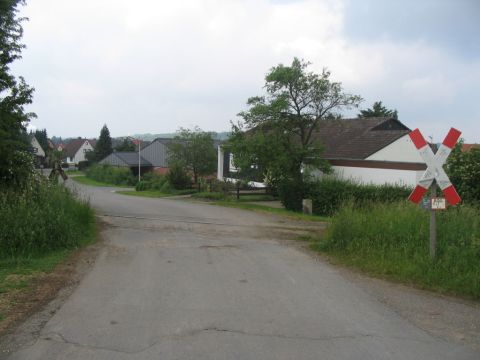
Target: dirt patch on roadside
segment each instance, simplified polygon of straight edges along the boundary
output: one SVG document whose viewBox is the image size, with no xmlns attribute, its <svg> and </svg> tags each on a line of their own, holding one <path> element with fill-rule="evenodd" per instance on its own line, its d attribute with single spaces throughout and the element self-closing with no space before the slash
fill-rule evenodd
<svg viewBox="0 0 480 360">
<path fill-rule="evenodd" d="M 103 243 L 100 233 L 106 224 L 98 222 L 98 233 L 96 241 L 92 244 L 77 250 L 71 254 L 52 271 L 48 273 L 37 273 L 33 275 L 11 275 L 15 281 L 28 280 L 28 286 L 5 294 L 0 294 L 0 313 L 4 315 L 0 322 L 0 358 L 4 355 L 20 345 L 20 338 L 29 339 L 39 332 L 41 328 L 63 303 L 73 291 L 83 277 L 91 268 Z"/>
</svg>

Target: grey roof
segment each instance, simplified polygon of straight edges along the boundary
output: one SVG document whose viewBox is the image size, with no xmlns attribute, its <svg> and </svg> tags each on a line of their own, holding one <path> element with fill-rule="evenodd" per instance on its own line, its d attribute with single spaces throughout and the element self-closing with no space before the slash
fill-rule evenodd
<svg viewBox="0 0 480 360">
<path fill-rule="evenodd" d="M 151 142 L 151 143 L 141 150 L 141 155 L 147 160 L 155 167 L 168 167 L 168 156 L 169 158 L 168 149 L 168 144 L 169 144 L 178 140 L 171 138 L 157 138 Z M 220 140 L 214 140 L 213 143 L 215 150 L 221 142 Z"/>
<path fill-rule="evenodd" d="M 100 164 L 107 164 L 115 166 L 131 167 L 138 166 L 139 161 L 138 152 L 114 152 L 105 158 L 100 161 Z M 145 167 L 153 166 L 148 160 L 147 161 L 144 157 L 140 156 L 140 166 Z"/>
</svg>

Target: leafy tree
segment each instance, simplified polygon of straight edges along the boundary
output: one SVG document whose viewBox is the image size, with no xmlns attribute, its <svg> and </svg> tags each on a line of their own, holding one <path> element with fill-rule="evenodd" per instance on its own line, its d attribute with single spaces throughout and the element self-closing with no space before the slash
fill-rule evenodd
<svg viewBox="0 0 480 360">
<path fill-rule="evenodd" d="M 450 179 L 458 192 L 463 201 L 467 203 L 480 204 L 480 148 L 474 148 L 467 151 L 462 151 L 463 140 L 455 146 L 447 160 L 445 167 Z"/>
<path fill-rule="evenodd" d="M 126 138 L 124 138 L 122 143 L 116 146 L 115 149 L 117 151 L 135 151 L 136 149 L 135 145 L 130 139 Z"/>
<path fill-rule="evenodd" d="M 383 106 L 381 101 L 374 103 L 371 109 L 361 110 L 359 114 L 358 115 L 359 118 L 382 117 L 390 117 L 396 119 L 398 119 L 398 113 L 396 109 L 394 110 L 390 110 Z"/>
<path fill-rule="evenodd" d="M 35 137 L 44 151 L 47 153 L 49 151 L 48 138 L 46 129 L 42 129 L 44 130 L 36 130 L 34 134 Z"/>
<path fill-rule="evenodd" d="M 212 133 L 203 131 L 197 127 L 192 130 L 181 128 L 173 140 L 168 146 L 169 152 L 169 164 L 179 164 L 192 173 L 195 183 L 199 183 L 197 178 L 214 173 L 216 169 L 217 155 L 214 145 Z"/>
<path fill-rule="evenodd" d="M 20 156 L 19 152 L 26 151 L 29 145 L 25 126 L 35 114 L 26 112 L 24 107 L 32 102 L 33 88 L 27 85 L 22 76 L 17 78 L 11 73 L 10 64 L 21 57 L 21 51 L 25 46 L 19 42 L 23 33 L 21 22 L 26 19 L 17 17 L 18 6 L 24 4 L 24 0 L 1 0 L 0 5 L 0 184 L 12 184 L 21 182 L 24 178 L 25 172 L 29 172 L 30 161 L 17 161 Z"/>
<path fill-rule="evenodd" d="M 181 163 L 176 162 L 171 164 L 169 171 L 166 176 L 168 183 L 176 189 L 180 190 L 188 188 L 191 184 L 191 176 L 188 175 Z M 167 190 L 164 189 L 165 183 L 161 190 Z"/>
<path fill-rule="evenodd" d="M 88 160 L 99 161 L 103 159 L 107 156 L 113 152 L 112 145 L 112 141 L 109 130 L 105 123 L 100 132 L 100 135 L 94 150 L 93 154 L 93 158 L 89 158 Z"/>
<path fill-rule="evenodd" d="M 249 109 L 239 114 L 242 119 L 238 124 L 232 124 L 232 134 L 229 140 L 230 149 L 234 156 L 234 164 L 243 172 L 255 168 L 274 186 L 283 183 L 295 188 L 296 200 L 291 207 L 297 209 L 301 206 L 301 199 L 305 190 L 303 171 L 304 167 L 313 167 L 328 171 L 328 165 L 322 158 L 322 146 L 314 135 L 318 131 L 323 120 L 338 117 L 343 109 L 357 107 L 362 100 L 360 96 L 344 93 L 341 83 L 330 81 L 330 72 L 325 69 L 319 74 L 307 71 L 309 63 L 295 58 L 290 66 L 279 65 L 270 69 L 265 79 L 266 95 L 248 98 Z"/>
</svg>

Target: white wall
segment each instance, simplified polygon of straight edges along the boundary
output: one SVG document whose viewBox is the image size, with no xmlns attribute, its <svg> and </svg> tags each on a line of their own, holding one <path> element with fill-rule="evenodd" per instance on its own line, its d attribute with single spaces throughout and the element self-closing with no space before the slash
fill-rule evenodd
<svg viewBox="0 0 480 360">
<path fill-rule="evenodd" d="M 410 138 L 408 134 L 403 136 L 384 148 L 366 158 L 366 160 L 394 161 L 401 162 L 405 162 L 424 163 L 418 151 L 413 143 Z"/>
<path fill-rule="evenodd" d="M 73 163 L 76 164 L 77 164 L 81 161 L 85 161 L 86 159 L 85 155 L 87 151 L 92 151 L 94 150 L 92 146 L 87 139 L 84 142 L 75 155 L 73 159 Z"/>
<path fill-rule="evenodd" d="M 46 155 L 43 149 L 36 138 L 37 137 L 32 136 L 31 141 L 31 145 L 33 149 L 35 155 L 41 157 L 45 157 Z"/>
<path fill-rule="evenodd" d="M 424 171 L 387 169 L 367 168 L 356 167 L 332 166 L 334 174 L 340 178 L 352 180 L 359 183 L 383 185 L 383 184 L 400 185 L 405 185 L 413 187 L 415 186 L 418 180 L 422 175 Z"/>
</svg>

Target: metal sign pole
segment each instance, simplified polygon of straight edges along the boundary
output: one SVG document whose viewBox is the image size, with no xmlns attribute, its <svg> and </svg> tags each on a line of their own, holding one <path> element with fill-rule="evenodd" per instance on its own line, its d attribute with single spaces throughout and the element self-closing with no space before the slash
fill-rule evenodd
<svg viewBox="0 0 480 360">
<path fill-rule="evenodd" d="M 140 152 L 140 139 L 138 142 L 138 182 L 142 181 L 141 180 L 141 169 Z"/>
<path fill-rule="evenodd" d="M 436 256 L 436 245 L 437 241 L 436 230 L 436 210 L 431 206 L 433 202 L 432 200 L 437 197 L 437 184 L 435 180 L 432 185 L 431 194 L 430 215 L 430 256 L 432 260 L 435 260 Z"/>
<path fill-rule="evenodd" d="M 430 204 L 426 204 L 430 209 L 430 256 L 433 261 L 436 257 L 436 249 L 437 245 L 436 232 L 436 210 L 446 210 L 446 204 L 445 200 L 455 207 L 461 200 L 455 188 L 448 177 L 443 168 L 444 163 L 457 142 L 461 134 L 459 130 L 451 128 L 439 148 L 429 145 L 418 128 L 408 134 L 410 138 L 422 158 L 425 162 L 427 166 L 426 170 L 418 181 L 417 185 L 410 195 L 408 199 L 413 202 L 418 204 L 427 192 L 429 187 L 432 186 L 432 190 L 430 198 Z M 445 198 L 436 198 L 437 192 L 437 184 L 443 192 Z"/>
</svg>

